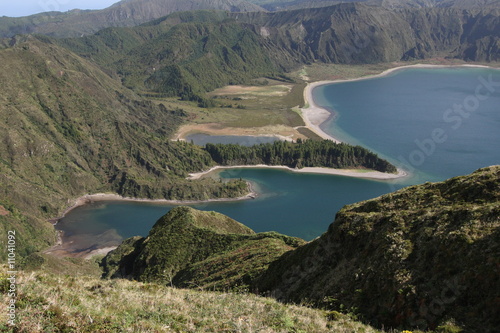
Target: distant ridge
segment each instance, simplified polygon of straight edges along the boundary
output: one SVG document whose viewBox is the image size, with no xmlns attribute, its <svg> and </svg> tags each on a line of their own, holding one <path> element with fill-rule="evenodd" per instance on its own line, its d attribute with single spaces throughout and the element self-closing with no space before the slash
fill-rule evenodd
<svg viewBox="0 0 500 333">
<path fill-rule="evenodd" d="M 228 84 L 239 84 L 260 76 L 276 77 L 305 64 L 324 63 L 362 64 L 443 57 L 462 59 L 468 61 L 499 61 L 500 49 L 498 30 L 500 26 L 500 12 L 496 10 L 464 10 L 452 8 L 433 8 L 392 10 L 355 3 L 347 3 L 329 7 L 288 11 L 236 13 L 205 11 L 175 13 L 135 28 L 113 28 L 105 29 L 94 35 L 82 38 L 60 39 L 55 42 L 92 61 L 122 76 L 124 84 L 138 92 L 160 94 L 164 96 L 179 96 L 186 99 L 199 101 L 203 93 Z"/>
<path fill-rule="evenodd" d="M 500 8 L 500 0 L 248 0 L 248 1 L 261 6 L 266 9 L 272 11 L 288 10 L 293 9 L 312 8 L 325 7 L 342 3 L 362 3 L 371 5 L 384 7 L 390 9 L 413 8 L 452 8 L 471 9 L 475 8 L 479 9 L 490 8 Z"/>
<path fill-rule="evenodd" d="M 78 37 L 91 34 L 108 27 L 131 27 L 180 11 L 207 10 L 207 9 L 234 12 L 278 11 L 300 9 L 325 7 L 345 3 L 361 3 L 393 10 L 413 8 L 449 8 L 472 9 L 500 9 L 500 0 L 157 0 L 122 0 L 109 7 L 102 10 L 74 10 L 66 12 L 48 12 L 19 18 L 5 17 L 0 17 L 0 37 L 12 37 L 17 34 L 38 33 L 56 37 Z"/>
<path fill-rule="evenodd" d="M 109 27 L 121 27 L 134 26 L 165 16 L 174 12 L 209 9 L 235 12 L 266 11 L 261 7 L 243 0 L 123 0 L 103 10 L 73 10 L 65 13 L 57 12 L 48 12 L 20 18 L 0 17 L 0 37 L 11 37 L 17 34 L 38 33 L 56 37 L 79 37 L 83 35 L 93 34 L 101 29 Z"/>
</svg>

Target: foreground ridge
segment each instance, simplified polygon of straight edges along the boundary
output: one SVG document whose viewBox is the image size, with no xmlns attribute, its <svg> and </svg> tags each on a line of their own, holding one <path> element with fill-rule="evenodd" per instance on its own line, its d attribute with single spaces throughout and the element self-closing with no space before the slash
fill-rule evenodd
<svg viewBox="0 0 500 333">
<path fill-rule="evenodd" d="M 414 186 L 371 200 L 347 206 L 340 211 L 326 233 L 316 240 L 285 254 L 270 266 L 257 284 L 260 290 L 282 300 L 298 302 L 307 302 L 333 310 L 350 309 L 377 325 L 388 327 L 417 327 L 421 329 L 433 329 L 449 321 L 456 322 L 468 331 L 495 332 L 500 326 L 500 322 L 496 314 L 497 304 L 500 249 L 500 165 L 479 170 L 467 176 L 453 178 L 444 182 Z"/>
<path fill-rule="evenodd" d="M 316 333 L 331 332 L 380 332 L 370 327 L 354 321 L 346 316 L 331 317 L 326 311 L 297 306 L 285 305 L 273 300 L 246 293 L 232 293 L 177 289 L 156 284 L 122 280 L 102 280 L 96 277 L 55 274 L 43 271 L 39 271 L 32 273 L 20 272 L 18 283 L 23 286 L 18 298 L 17 318 L 15 332 L 134 332 L 254 332 L 258 331 L 273 332 L 284 332 L 295 331 Z M 3 313 L 0 331 L 13 333 L 15 329 L 4 326 Z M 5 292 L 1 298 L 7 298 Z"/>
</svg>

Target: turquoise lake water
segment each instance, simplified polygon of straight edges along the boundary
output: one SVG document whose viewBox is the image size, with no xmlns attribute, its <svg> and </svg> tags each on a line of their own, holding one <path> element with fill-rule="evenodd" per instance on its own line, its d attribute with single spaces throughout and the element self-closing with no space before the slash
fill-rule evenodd
<svg viewBox="0 0 500 333">
<path fill-rule="evenodd" d="M 320 86 L 313 91 L 316 103 L 332 111 L 334 116 L 322 126 L 323 130 L 346 142 L 361 145 L 387 158 L 396 165 L 403 166 L 415 174 L 418 178 L 417 182 L 440 180 L 469 173 L 481 167 L 500 163 L 500 70 L 461 67 L 460 68 L 408 69 L 397 71 L 390 75 L 380 78 Z"/>
<path fill-rule="evenodd" d="M 440 180 L 469 173 L 479 168 L 500 163 L 500 71 L 474 68 L 447 69 L 404 69 L 385 77 L 316 87 L 313 93 L 316 102 L 330 110 L 333 115 L 323 126 L 324 131 L 347 142 L 364 146 L 387 158 L 400 167 L 412 172 L 412 177 L 393 181 L 380 181 L 325 175 L 299 174 L 280 170 L 262 169 L 233 169 L 220 172 L 222 178 L 243 178 L 252 182 L 260 195 L 257 199 L 235 202 L 221 202 L 192 205 L 196 208 L 221 212 L 245 224 L 256 231 L 274 231 L 311 240 L 324 232 L 342 206 L 388 193 L 407 185 Z M 146 235 L 158 218 L 168 212 L 173 206 L 156 204 L 123 202 L 99 202 L 72 210 L 56 227 L 65 232 L 67 242 L 78 236 L 95 240 L 95 246 L 101 246 L 98 236 L 106 232 L 125 238 L 135 235 Z"/>
</svg>

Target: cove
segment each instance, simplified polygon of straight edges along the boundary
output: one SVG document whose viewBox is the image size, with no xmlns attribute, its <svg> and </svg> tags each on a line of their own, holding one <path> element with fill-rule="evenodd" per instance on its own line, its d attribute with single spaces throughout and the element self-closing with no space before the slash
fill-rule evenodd
<svg viewBox="0 0 500 333">
<path fill-rule="evenodd" d="M 344 205 L 372 198 L 402 186 L 395 181 L 379 181 L 337 176 L 313 174 L 303 174 L 271 169 L 241 169 L 219 170 L 218 175 L 223 178 L 242 178 L 250 181 L 255 190 L 260 194 L 256 199 L 233 202 L 214 202 L 189 205 L 200 210 L 218 211 L 233 218 L 258 232 L 275 231 L 289 235 L 311 240 L 323 233 L 334 218 L 335 213 Z M 147 235 L 154 223 L 174 206 L 157 203 L 113 201 L 95 201 L 97 202 L 76 208 L 66 215 L 55 227 L 64 231 L 65 242 L 73 242 L 75 251 L 82 251 L 92 246 L 116 246 L 125 238 L 137 235 Z M 94 243 L 87 243 L 90 238 Z"/>
<path fill-rule="evenodd" d="M 298 174 L 279 170 L 263 169 L 234 169 L 219 171 L 221 178 L 243 178 L 251 181 L 261 195 L 256 200 L 206 203 L 191 206 L 200 209 L 218 211 L 240 221 L 256 231 L 274 231 L 310 240 L 322 234 L 334 219 L 335 213 L 344 205 L 372 198 L 398 189 L 404 186 L 430 181 L 437 181 L 471 172 L 479 168 L 500 163 L 500 86 L 495 86 L 486 99 L 480 100 L 478 106 L 465 117 L 455 112 L 455 105 L 460 105 L 464 108 L 470 101 L 482 77 L 493 82 L 500 82 L 500 74 L 498 70 L 473 68 L 445 68 L 441 69 L 409 69 L 397 71 L 385 77 L 320 86 L 313 90 L 315 102 L 332 112 L 332 117 L 322 125 L 322 129 L 329 134 L 346 142 L 365 146 L 412 172 L 412 177 L 397 181 L 379 181 L 327 175 Z M 65 232 L 65 242 L 74 241 L 75 252 L 86 248 L 117 245 L 121 239 L 136 235 L 147 235 L 153 224 L 173 206 L 147 203 L 117 202 L 97 202 L 73 210 L 55 226 Z M 447 138 L 434 143 L 434 149 L 429 142 L 435 129 L 442 129 Z M 420 154 L 414 151 L 420 151 L 424 158 L 421 162 L 417 159 Z M 459 115 L 462 123 L 457 128 Z M 420 146 L 417 142 L 428 144 Z"/>
</svg>

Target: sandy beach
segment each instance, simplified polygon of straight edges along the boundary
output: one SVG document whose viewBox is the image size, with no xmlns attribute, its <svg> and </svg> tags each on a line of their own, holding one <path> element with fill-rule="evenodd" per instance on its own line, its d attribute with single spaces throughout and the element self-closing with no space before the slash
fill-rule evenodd
<svg viewBox="0 0 500 333">
<path fill-rule="evenodd" d="M 177 205 L 193 204 L 213 202 L 227 202 L 254 199 L 259 195 L 254 192 L 250 183 L 248 183 L 250 191 L 247 195 L 235 198 L 228 198 L 201 200 L 184 201 L 178 200 L 154 199 L 148 199 L 125 197 L 112 193 L 106 193 L 88 194 L 75 199 L 71 205 L 65 210 L 61 216 L 50 220 L 54 225 L 68 213 L 72 210 L 76 208 L 93 202 L 108 201 L 119 201 L 142 202 Z M 89 259 L 97 255 L 104 255 L 118 247 L 111 244 L 116 244 L 116 237 L 112 237 L 107 243 L 110 244 L 99 248 L 94 248 L 91 243 L 88 249 L 81 251 L 76 251 L 73 247 L 74 242 L 81 244 L 80 240 L 71 238 L 69 240 L 64 238 L 64 233 L 60 230 L 57 234 L 57 241 L 55 245 L 44 251 L 46 253 L 62 257 L 69 257 Z"/>
<path fill-rule="evenodd" d="M 336 175 L 352 177 L 371 179 L 386 180 L 402 178 L 407 176 L 407 173 L 399 169 L 397 174 L 384 173 L 382 172 L 363 169 L 338 169 L 319 167 L 307 167 L 300 169 L 296 169 L 285 166 L 272 166 L 261 164 L 257 165 L 250 165 L 228 166 L 216 166 L 206 171 L 197 173 L 191 173 L 188 179 L 196 180 L 214 171 L 224 169 L 247 168 L 260 168 L 277 169 L 300 173 L 324 174 L 331 175 Z"/>
<path fill-rule="evenodd" d="M 64 211 L 64 213 L 60 217 L 53 219 L 54 221 L 62 219 L 67 213 L 76 208 L 93 202 L 106 201 L 118 201 L 141 202 L 176 205 L 195 204 L 213 202 L 227 202 L 254 199 L 259 195 L 253 191 L 250 182 L 249 184 L 250 192 L 243 196 L 235 198 L 222 198 L 218 199 L 196 200 L 185 200 L 187 201 L 179 200 L 155 199 L 150 199 L 127 197 L 112 193 L 106 193 L 88 194 L 75 199 L 72 205 Z M 188 178 L 191 179 L 198 179 L 196 178 Z M 210 172 L 208 171 L 204 173 Z"/>
<path fill-rule="evenodd" d="M 437 65 L 418 64 L 414 65 L 396 67 L 384 71 L 379 74 L 352 79 L 310 82 L 304 90 L 304 97 L 307 108 L 302 109 L 302 117 L 307 127 L 321 137 L 338 143 L 342 142 L 321 130 L 320 126 L 332 116 L 329 111 L 315 104 L 312 92 L 314 88 L 322 85 L 363 80 L 386 76 L 396 71 L 411 68 L 436 68 L 467 67 L 494 68 L 489 66 L 477 65 Z M 342 176 L 382 180 L 391 180 L 409 176 L 405 171 L 398 169 L 398 174 L 393 174 L 361 169 L 338 169 L 319 167 L 308 167 L 300 169 L 296 169 L 285 166 L 251 165 L 240 165 L 238 166 L 216 166 L 206 171 L 190 174 L 188 179 L 199 179 L 217 170 L 241 168 L 264 168 L 285 170 L 290 172 L 320 174 L 338 175 Z M 250 191 L 247 195 L 236 198 L 229 198 L 189 201 L 158 199 L 145 199 L 126 197 L 111 193 L 88 194 L 68 202 L 68 207 L 60 217 L 50 220 L 55 223 L 73 209 L 89 203 L 101 201 L 124 201 L 145 202 L 176 205 L 191 204 L 210 202 L 224 202 L 254 199 L 258 194 L 254 192 L 249 184 Z M 73 241 L 63 242 L 63 235 L 59 232 L 58 243 L 44 252 L 56 255 L 87 258 L 97 255 L 103 255 L 114 249 L 113 238 L 102 248 L 90 248 L 85 251 L 74 253 L 71 247 Z M 0 205 L 0 216 L 9 213 Z M 228 135 L 222 128 L 220 135 Z M 281 139 L 290 139 L 282 136 Z M 247 133 L 251 135 L 257 133 Z M 186 131 L 185 135 L 190 131 Z"/>
<path fill-rule="evenodd" d="M 324 132 L 319 126 L 332 116 L 331 112 L 317 105 L 314 101 L 312 92 L 314 88 L 323 85 L 357 81 L 386 76 L 396 71 L 411 68 L 437 68 L 468 67 L 491 68 L 493 67 L 478 65 L 441 65 L 419 64 L 402 66 L 389 69 L 377 74 L 351 79 L 347 79 L 327 81 L 319 81 L 308 83 L 304 91 L 304 99 L 307 107 L 301 109 L 302 117 L 307 127 L 323 139 L 331 140 L 337 143 L 343 142 L 335 137 Z M 270 168 L 281 169 L 301 173 L 307 173 L 326 174 L 371 179 L 386 180 L 402 178 L 408 176 L 406 172 L 399 169 L 397 174 L 392 174 L 369 170 L 355 169 L 338 169 L 317 167 L 311 168 L 294 169 L 286 166 L 279 166 L 257 165 L 254 166 L 244 165 L 238 166 L 217 166 L 203 172 L 195 173 L 190 174 L 189 179 L 198 179 L 216 170 L 222 169 L 241 168 Z"/>
<path fill-rule="evenodd" d="M 321 130 L 320 125 L 328 119 L 332 115 L 329 111 L 315 104 L 312 93 L 313 89 L 322 85 L 356 81 L 370 79 L 385 76 L 399 70 L 411 68 L 441 68 L 464 67 L 489 68 L 495 68 L 490 66 L 480 65 L 444 65 L 417 64 L 413 65 L 403 66 L 388 69 L 378 74 L 351 79 L 336 80 L 328 81 L 318 81 L 309 83 L 304 90 L 304 96 L 305 102 L 308 107 L 302 109 L 302 116 L 307 127 L 323 138 L 331 140 L 340 144 L 341 141 Z M 400 169 L 397 174 L 384 173 L 376 171 L 356 169 L 339 169 L 315 167 L 316 168 L 309 168 L 295 169 L 284 166 L 277 166 L 257 165 L 253 166 L 243 165 L 241 166 L 217 166 L 203 172 L 190 174 L 189 179 L 198 179 L 218 169 L 243 168 L 271 168 L 287 170 L 292 172 L 326 174 L 363 178 L 384 180 L 401 178 L 409 175 Z M 70 211 L 76 207 L 95 201 L 136 201 L 162 203 L 177 205 L 219 201 L 236 201 L 254 198 L 258 195 L 252 191 L 252 192 L 242 197 L 230 199 L 215 199 L 196 201 L 186 201 L 159 199 L 143 199 L 124 197 L 116 194 L 104 193 L 86 195 L 76 199 L 63 213 L 60 217 L 53 219 L 54 222 L 63 217 Z M 224 129 L 220 129 L 219 135 L 228 135 Z M 283 139 L 289 139 L 289 137 L 280 137 Z"/>
</svg>

